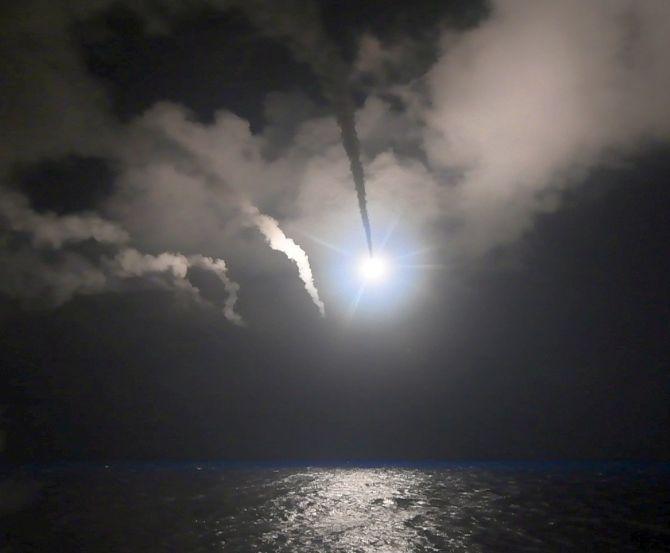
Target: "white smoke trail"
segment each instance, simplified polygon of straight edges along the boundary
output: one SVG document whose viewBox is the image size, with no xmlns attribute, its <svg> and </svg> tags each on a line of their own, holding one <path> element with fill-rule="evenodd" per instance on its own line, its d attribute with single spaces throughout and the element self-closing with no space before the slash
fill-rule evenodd
<svg viewBox="0 0 670 553">
<path fill-rule="evenodd" d="M 197 255 L 187 257 L 181 254 L 165 252 L 158 255 L 145 254 L 128 247 L 114 257 L 114 272 L 116 276 L 123 278 L 144 276 L 149 273 L 171 273 L 174 278 L 175 285 L 192 293 L 196 299 L 202 300 L 199 290 L 187 279 L 188 269 L 192 267 L 197 267 L 214 273 L 222 283 L 227 295 L 223 308 L 223 312 L 226 319 L 239 326 L 245 326 L 242 318 L 235 310 L 240 286 L 227 275 L 227 267 L 224 260 Z"/>
<path fill-rule="evenodd" d="M 132 248 L 127 248 L 118 253 L 114 258 L 114 270 L 115 275 L 124 278 L 137 277 L 142 276 L 148 273 L 157 273 L 170 272 L 177 279 L 185 279 L 189 267 L 189 263 L 186 257 L 177 253 L 162 253 L 156 256 L 148 254 L 144 254 Z"/>
<path fill-rule="evenodd" d="M 199 255 L 189 257 L 189 261 L 192 266 L 199 267 L 213 272 L 221 281 L 227 294 L 223 311 L 226 318 L 232 322 L 243 327 L 245 323 L 239 314 L 235 312 L 235 307 L 238 297 L 240 286 L 227 275 L 227 267 L 224 260 L 207 257 Z"/>
<path fill-rule="evenodd" d="M 299 275 L 304 284 L 305 289 L 320 312 L 321 316 L 325 316 L 325 307 L 319 296 L 307 254 L 293 239 L 287 237 L 280 228 L 278 222 L 273 218 L 260 212 L 255 206 L 247 205 L 243 209 L 251 218 L 254 224 L 263 235 L 272 249 L 283 253 L 297 265 Z"/>
</svg>

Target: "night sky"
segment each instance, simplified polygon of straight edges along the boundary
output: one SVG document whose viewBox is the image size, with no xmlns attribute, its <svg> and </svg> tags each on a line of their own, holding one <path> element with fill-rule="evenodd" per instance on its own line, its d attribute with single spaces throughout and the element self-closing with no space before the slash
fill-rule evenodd
<svg viewBox="0 0 670 553">
<path fill-rule="evenodd" d="M 6 458 L 19 461 L 67 459 L 197 459 L 298 461 L 493 459 L 670 459 L 670 9 L 664 0 L 525 1 L 249 1 L 135 2 L 33 1 L 5 2 L 0 10 L 0 371 Z M 352 94 L 375 251 L 389 261 L 385 280 L 364 283 L 358 269 L 367 251 L 350 167 L 336 120 L 341 113 L 333 85 Z M 344 83 L 320 63 L 326 50 L 348 69 Z"/>
</svg>

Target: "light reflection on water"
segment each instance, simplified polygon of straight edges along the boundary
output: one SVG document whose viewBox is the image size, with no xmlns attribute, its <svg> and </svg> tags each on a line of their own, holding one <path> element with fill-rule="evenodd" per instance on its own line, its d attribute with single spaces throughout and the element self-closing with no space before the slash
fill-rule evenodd
<svg viewBox="0 0 670 553">
<path fill-rule="evenodd" d="M 627 484 L 613 493 L 611 487 L 623 484 L 599 473 L 586 476 L 567 473 L 547 474 L 540 472 L 517 473 L 482 469 L 430 470 L 385 468 L 381 469 L 315 469 L 290 473 L 265 482 L 272 497 L 229 518 L 216 521 L 227 537 L 223 551 L 310 552 L 420 552 L 540 551 L 586 547 L 620 548 L 637 547 L 636 538 L 631 532 L 644 528 L 631 515 L 639 516 Z M 656 534 L 648 543 L 664 542 L 668 536 L 659 524 L 645 529 Z M 616 493 L 622 493 L 628 503 L 617 501 Z M 251 526 L 257 526 L 253 533 L 244 532 Z M 659 515 L 668 520 L 667 509 Z"/>
<path fill-rule="evenodd" d="M 283 514 L 284 521 L 278 521 L 276 528 L 262 536 L 263 543 L 278 545 L 283 542 L 283 549 L 290 551 L 300 547 L 313 550 L 342 551 L 389 551 L 398 552 L 423 550 L 434 551 L 439 550 L 431 545 L 429 536 L 436 531 L 427 515 L 428 505 L 422 494 L 423 475 L 419 471 L 377 470 L 352 470 L 315 471 L 308 476 L 294 475 L 287 477 L 287 484 L 291 492 L 274 500 L 270 511 Z"/>
<path fill-rule="evenodd" d="M 669 472 L 637 469 L 597 470 L 472 466 L 430 469 L 414 468 L 326 468 L 225 470 L 216 465 L 200 468 L 192 466 L 168 468 L 155 466 L 48 471 L 41 475 L 42 495 L 21 512 L 0 521 L 0 538 L 4 528 L 11 540 L 8 551 L 165 552 L 228 552 L 317 553 L 532 551 L 670 551 Z"/>
</svg>

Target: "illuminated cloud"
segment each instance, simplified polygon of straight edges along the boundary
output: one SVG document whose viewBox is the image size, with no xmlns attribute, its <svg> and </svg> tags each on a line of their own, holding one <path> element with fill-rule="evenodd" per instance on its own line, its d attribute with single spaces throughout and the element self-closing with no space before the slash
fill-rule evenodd
<svg viewBox="0 0 670 553">
<path fill-rule="evenodd" d="M 14 233 L 27 236 L 33 247 L 21 246 L 13 250 L 0 252 L 0 261 L 6 269 L 0 279 L 0 291 L 21 301 L 42 302 L 47 305 L 56 306 L 64 304 L 76 295 L 97 293 L 118 289 L 118 280 L 144 277 L 148 275 L 170 275 L 170 279 L 145 281 L 150 287 L 155 285 L 189 292 L 197 301 L 203 301 L 198 290 L 188 279 L 189 267 L 197 267 L 214 273 L 223 285 L 227 295 L 223 308 L 224 316 L 234 324 L 243 325 L 243 319 L 234 311 L 240 286 L 229 278 L 224 260 L 198 255 L 187 256 L 166 252 L 155 255 L 146 254 L 124 245 L 129 239 L 128 233 L 115 224 L 92 214 L 59 216 L 53 213 L 39 214 L 30 207 L 27 199 L 20 194 L 0 189 L 0 219 L 3 223 L 5 238 Z M 93 240 L 119 249 L 111 260 L 103 253 L 96 261 L 76 251 L 69 250 L 68 246 L 88 240 Z M 49 256 L 43 255 L 43 249 L 54 251 Z"/>
<path fill-rule="evenodd" d="M 101 243 L 118 244 L 126 242 L 129 238 L 128 233 L 117 225 L 104 219 L 93 213 L 59 216 L 53 213 L 38 213 L 31 209 L 27 200 L 23 195 L 0 188 L 0 217 L 9 230 L 29 234 L 33 243 L 36 247 L 48 247 L 57 249 L 68 243 L 75 243 L 91 239 Z"/>
<path fill-rule="evenodd" d="M 670 66 L 667 62 L 670 15 L 665 0 L 597 0 L 586 2 L 575 0 L 495 0 L 489 17 L 473 30 L 464 33 L 446 32 L 442 37 L 441 52 L 427 79 L 430 107 L 424 111 L 426 151 L 433 171 L 447 171 L 460 176 L 450 178 L 454 191 L 452 216 L 462 221 L 456 246 L 473 253 L 483 253 L 496 245 L 515 240 L 532 226 L 534 215 L 560 206 L 558 191 L 578 181 L 590 168 L 632 154 L 647 142 L 670 139 Z"/>
</svg>

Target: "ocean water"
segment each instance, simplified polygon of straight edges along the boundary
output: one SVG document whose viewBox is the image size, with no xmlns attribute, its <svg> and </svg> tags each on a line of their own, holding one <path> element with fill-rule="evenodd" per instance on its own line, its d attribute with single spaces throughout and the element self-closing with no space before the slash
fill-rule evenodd
<svg viewBox="0 0 670 553">
<path fill-rule="evenodd" d="M 206 465 L 176 465 L 66 466 L 36 469 L 0 484 L 2 551 L 87 552 L 335 552 L 642 551 L 670 551 L 670 467 L 657 465 L 475 464 L 411 467 L 352 467 L 234 468 Z"/>
</svg>

